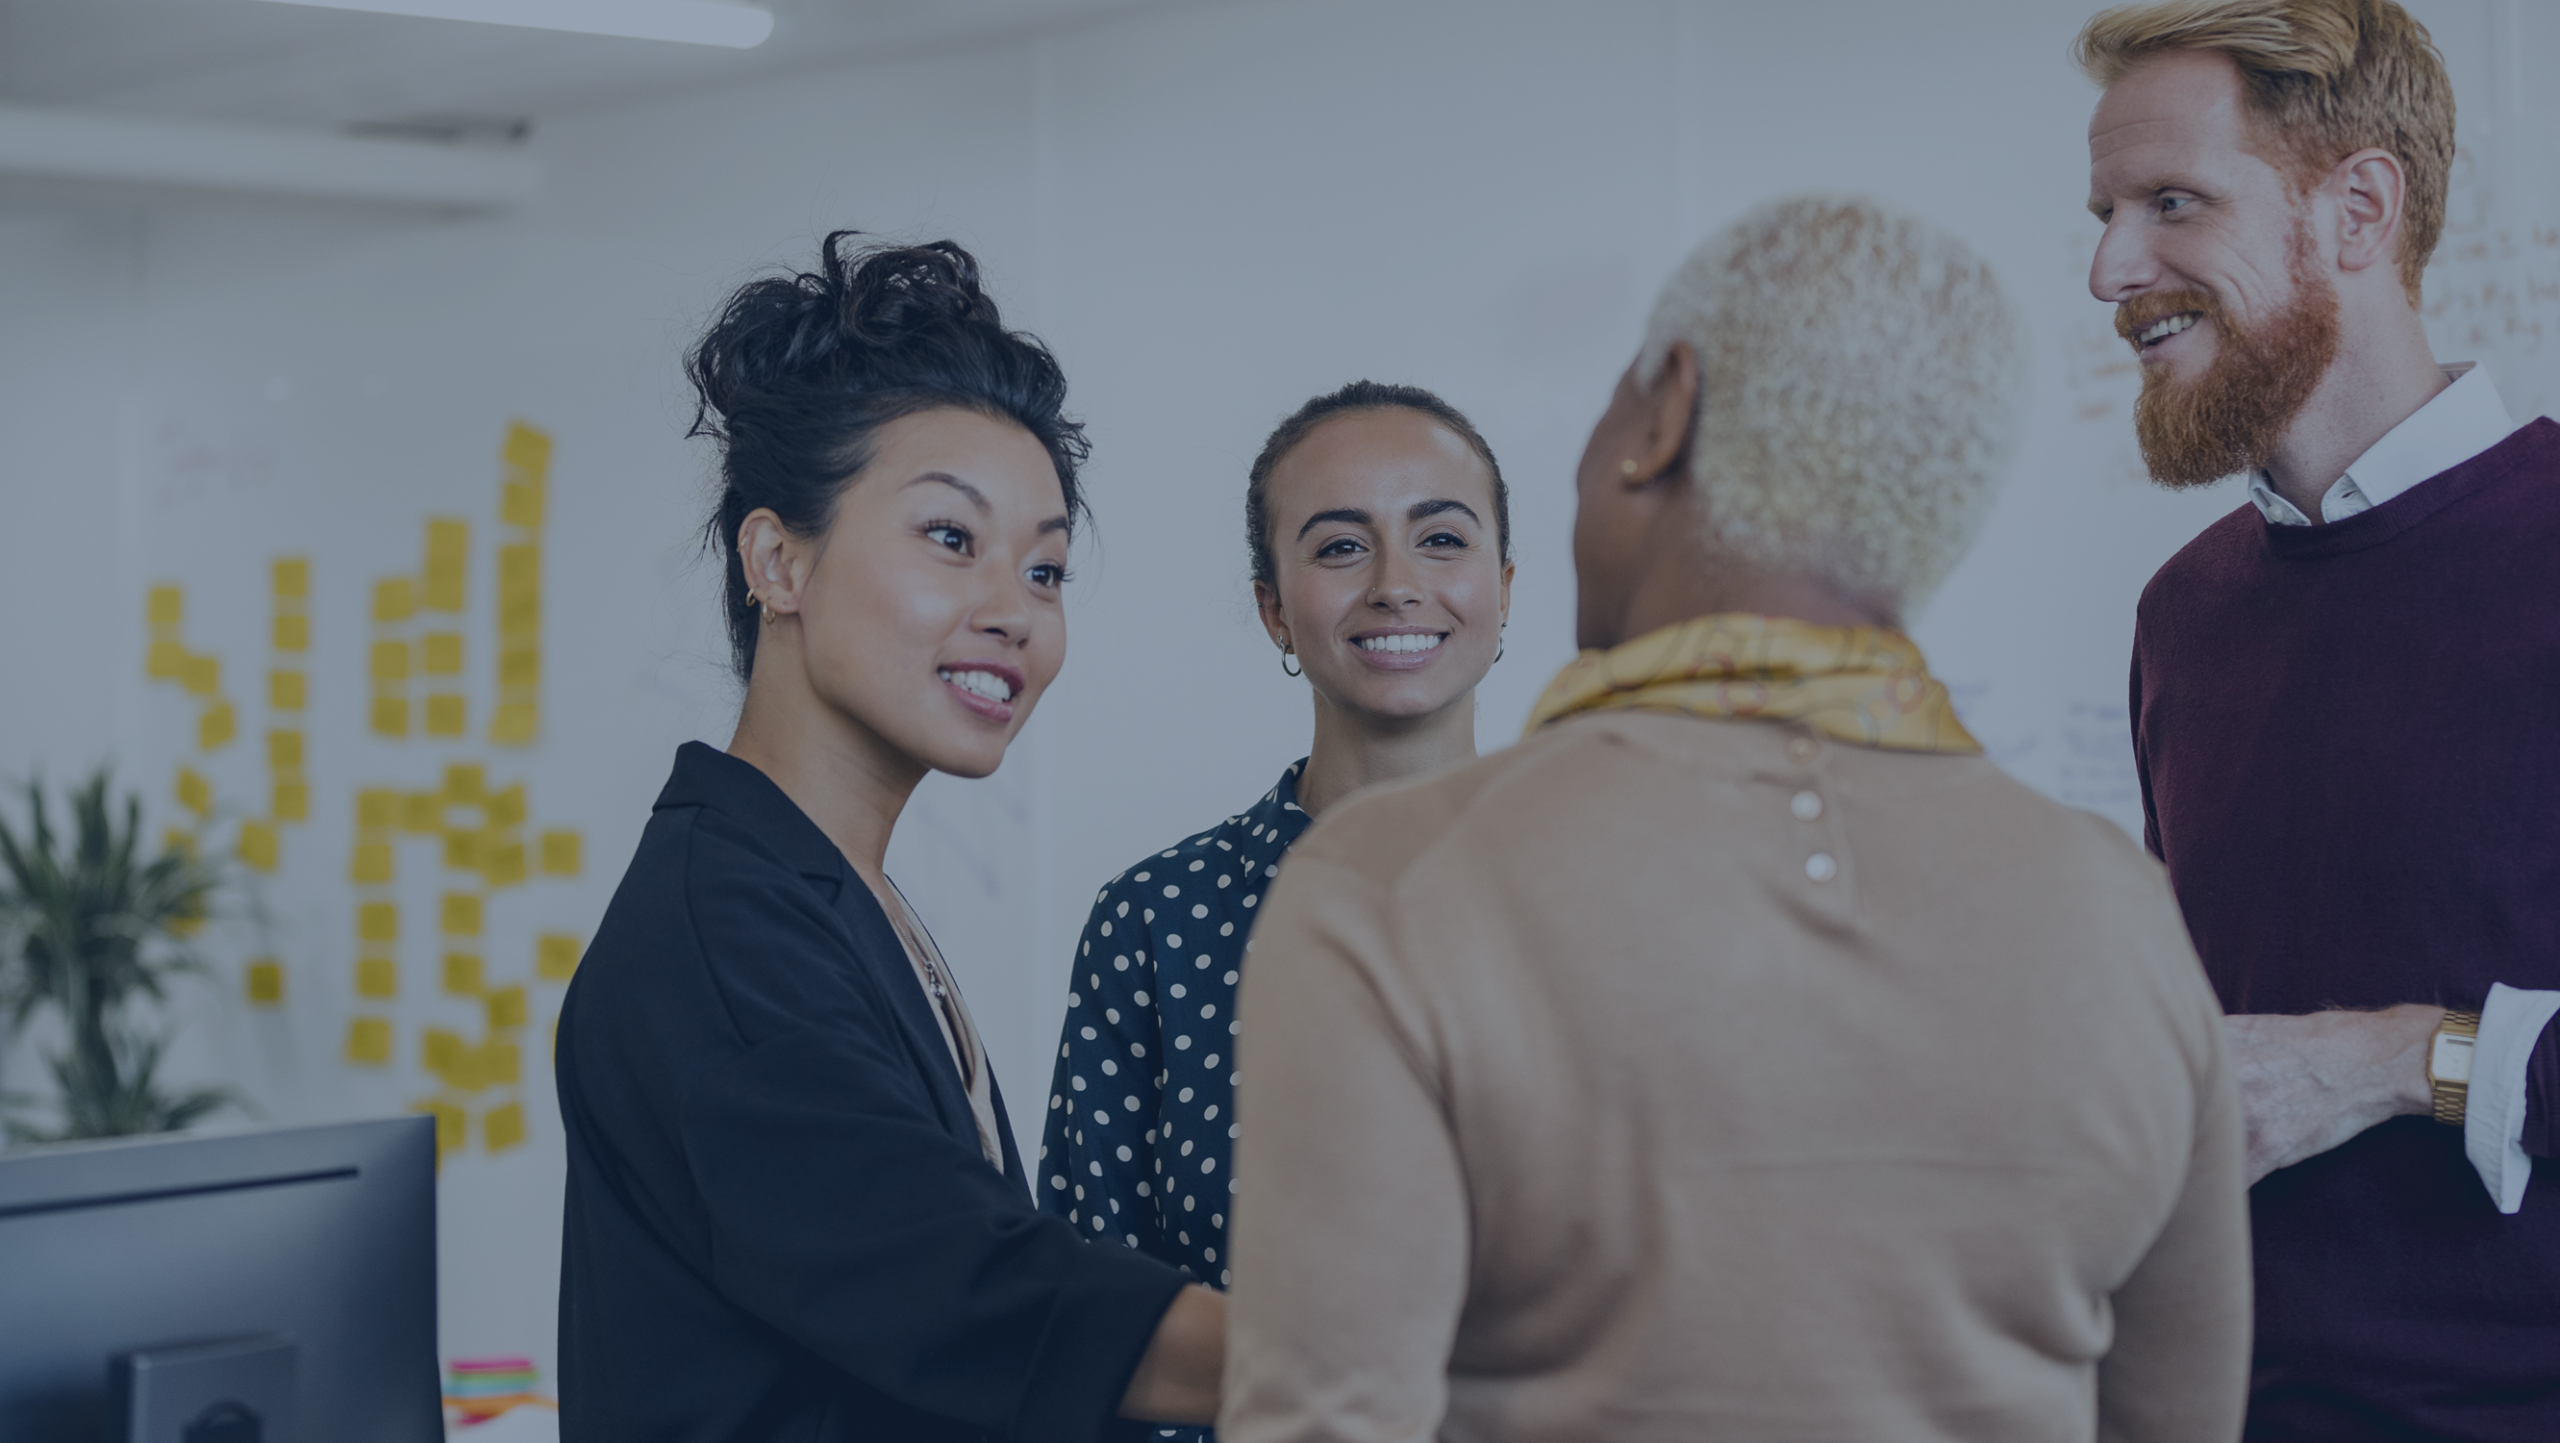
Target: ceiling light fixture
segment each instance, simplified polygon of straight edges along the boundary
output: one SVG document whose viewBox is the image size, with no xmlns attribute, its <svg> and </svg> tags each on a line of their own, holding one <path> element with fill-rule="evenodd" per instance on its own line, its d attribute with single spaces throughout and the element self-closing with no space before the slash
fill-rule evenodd
<svg viewBox="0 0 2560 1443">
<path fill-rule="evenodd" d="M 717 0 L 274 0 L 278 3 L 423 18 L 453 20 L 744 49 L 758 46 L 772 33 L 772 12 L 760 6 Z"/>
</svg>

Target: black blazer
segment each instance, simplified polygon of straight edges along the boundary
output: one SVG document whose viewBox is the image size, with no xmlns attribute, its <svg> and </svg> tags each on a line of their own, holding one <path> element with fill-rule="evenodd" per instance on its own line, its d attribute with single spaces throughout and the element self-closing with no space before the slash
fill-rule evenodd
<svg viewBox="0 0 2560 1443">
<path fill-rule="evenodd" d="M 554 1064 L 568 1147 L 560 1325 L 561 1425 L 567 1443 L 793 1440 L 1097 1439 L 1143 1432 L 1115 1420 L 1117 1403 L 1182 1275 L 1130 1249 L 1085 1243 L 1068 1223 L 1037 1213 L 998 1097 L 1003 1175 L 985 1160 L 970 1106 L 927 999 L 885 914 L 832 842 L 752 765 L 694 742 L 686 745 L 562 1006 Z"/>
</svg>

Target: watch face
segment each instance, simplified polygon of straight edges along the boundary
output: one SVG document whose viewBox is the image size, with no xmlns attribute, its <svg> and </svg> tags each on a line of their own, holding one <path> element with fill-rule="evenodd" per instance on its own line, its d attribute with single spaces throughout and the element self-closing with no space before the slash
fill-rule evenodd
<svg viewBox="0 0 2560 1443">
<path fill-rule="evenodd" d="M 2435 1081 L 2467 1084 L 2470 1078 L 2474 1052 L 2474 1039 L 2443 1034 L 2435 1036 L 2429 1066 L 2430 1078 Z"/>
</svg>

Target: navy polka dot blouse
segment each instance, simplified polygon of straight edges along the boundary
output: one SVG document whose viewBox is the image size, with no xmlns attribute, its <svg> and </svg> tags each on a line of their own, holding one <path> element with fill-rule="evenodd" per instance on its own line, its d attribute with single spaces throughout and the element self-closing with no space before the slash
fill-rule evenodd
<svg viewBox="0 0 2560 1443">
<path fill-rule="evenodd" d="M 1078 946 L 1035 1186 L 1042 1210 L 1065 1218 L 1098 1240 L 1109 1238 L 1152 1255 L 1215 1287 L 1227 1284 L 1226 1227 L 1233 1137 L 1235 1000 L 1252 920 L 1281 857 L 1310 823 L 1295 799 L 1303 758 L 1254 807 L 1125 870 L 1101 890 Z M 1194 1430 L 1163 1430 L 1158 1436 L 1207 1436 Z"/>
</svg>

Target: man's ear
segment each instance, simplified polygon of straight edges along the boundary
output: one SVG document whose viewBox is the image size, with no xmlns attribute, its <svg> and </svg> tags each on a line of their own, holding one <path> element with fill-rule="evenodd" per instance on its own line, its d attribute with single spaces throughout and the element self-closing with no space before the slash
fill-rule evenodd
<svg viewBox="0 0 2560 1443">
<path fill-rule="evenodd" d="M 2343 158 L 2333 172 L 2329 187 L 2339 206 L 2337 262 L 2342 270 L 2360 271 L 2376 265 L 2396 265 L 2406 192 L 2406 175 L 2397 157 L 2379 148 L 2366 148 Z"/>
<path fill-rule="evenodd" d="M 1646 421 L 1638 450 L 1624 479 L 1629 485 L 1648 485 L 1670 473 L 1686 453 L 1696 418 L 1700 379 L 1697 358 L 1688 342 L 1673 342 L 1654 379 L 1639 395 Z"/>
</svg>

